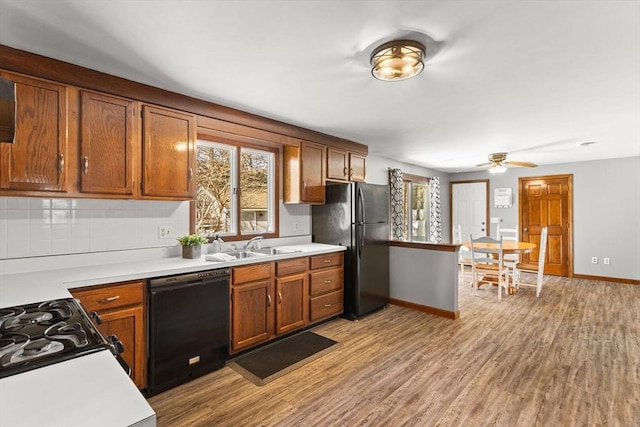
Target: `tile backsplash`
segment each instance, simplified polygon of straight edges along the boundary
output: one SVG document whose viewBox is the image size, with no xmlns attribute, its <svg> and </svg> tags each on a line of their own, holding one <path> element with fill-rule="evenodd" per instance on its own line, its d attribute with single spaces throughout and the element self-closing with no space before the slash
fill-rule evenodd
<svg viewBox="0 0 640 427">
<path fill-rule="evenodd" d="M 177 244 L 176 237 L 189 233 L 189 202 L 88 199 L 59 199 L 8 197 L 0 197 L 0 259 L 6 259 L 131 249 L 155 247 L 173 246 Z M 170 227 L 173 238 L 159 238 L 159 227 Z"/>
</svg>

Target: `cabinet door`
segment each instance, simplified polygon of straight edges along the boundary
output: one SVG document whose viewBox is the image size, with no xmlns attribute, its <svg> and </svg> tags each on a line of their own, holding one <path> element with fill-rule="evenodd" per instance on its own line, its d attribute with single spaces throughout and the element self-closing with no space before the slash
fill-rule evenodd
<svg viewBox="0 0 640 427">
<path fill-rule="evenodd" d="M 327 178 L 330 179 L 343 181 L 347 181 L 349 177 L 349 156 L 348 152 L 329 147 L 327 149 Z"/>
<path fill-rule="evenodd" d="M 153 106 L 145 105 L 143 109 L 143 179 L 142 192 L 143 196 L 184 200 L 194 198 L 195 136 L 195 115 Z"/>
<path fill-rule="evenodd" d="M 350 153 L 349 158 L 349 177 L 350 181 L 365 182 L 366 178 L 366 157 L 354 153 Z"/>
<path fill-rule="evenodd" d="M 324 173 L 325 150 L 324 146 L 303 141 L 301 143 L 301 157 L 300 162 L 301 178 L 301 202 L 323 204 L 325 200 Z"/>
<path fill-rule="evenodd" d="M 281 334 L 286 333 L 305 326 L 308 318 L 308 307 L 306 303 L 308 296 L 306 292 L 307 288 L 307 275 L 304 273 L 277 279 L 276 282 L 276 297 L 277 301 L 276 310 L 276 333 Z"/>
<path fill-rule="evenodd" d="M 245 284 L 238 286 L 232 286 L 232 315 L 231 348 L 233 352 L 267 341 L 273 336 L 274 326 L 274 303 L 272 295 L 272 282 L 270 279 Z"/>
<path fill-rule="evenodd" d="M 42 80 L 9 73 L 0 73 L 1 76 L 16 83 L 16 118 L 15 143 L 0 143 L 0 188 L 5 189 L 29 191 L 65 191 L 67 170 L 67 90 L 65 86 Z"/>
<path fill-rule="evenodd" d="M 130 367 L 132 371 L 131 377 L 138 388 L 142 388 L 146 387 L 146 352 L 144 322 L 144 315 L 142 306 L 135 306 L 104 313 L 99 313 L 102 323 L 97 326 L 98 330 L 105 336 L 114 335 L 121 341 L 124 347 L 124 351 L 121 355 Z"/>
<path fill-rule="evenodd" d="M 134 102 L 126 99 L 84 91 L 81 94 L 81 117 L 80 122 L 81 130 L 80 153 L 80 188 L 82 192 L 129 195 L 133 193 L 134 180 L 133 175 L 133 138 Z"/>
</svg>

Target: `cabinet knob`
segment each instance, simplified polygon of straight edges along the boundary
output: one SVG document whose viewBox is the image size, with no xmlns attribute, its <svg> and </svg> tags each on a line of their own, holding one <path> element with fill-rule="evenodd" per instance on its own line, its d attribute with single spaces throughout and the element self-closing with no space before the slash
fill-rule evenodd
<svg viewBox="0 0 640 427">
<path fill-rule="evenodd" d="M 270 307 L 272 302 L 271 296 L 269 295 L 267 295 L 267 306 Z"/>
<path fill-rule="evenodd" d="M 279 302 L 282 303 L 282 295 L 281 291 L 278 291 Z"/>
<path fill-rule="evenodd" d="M 348 168 L 345 167 L 343 170 L 343 175 L 346 176 L 348 175 Z"/>
<path fill-rule="evenodd" d="M 193 181 L 193 168 L 190 167 L 188 170 L 188 179 L 189 181 Z"/>
<path fill-rule="evenodd" d="M 83 170 L 84 174 L 86 174 L 88 173 L 89 161 L 88 156 L 84 156 Z"/>
<path fill-rule="evenodd" d="M 62 153 L 60 153 L 59 158 L 59 169 L 60 173 L 62 173 L 64 172 L 65 158 L 64 154 Z"/>
</svg>

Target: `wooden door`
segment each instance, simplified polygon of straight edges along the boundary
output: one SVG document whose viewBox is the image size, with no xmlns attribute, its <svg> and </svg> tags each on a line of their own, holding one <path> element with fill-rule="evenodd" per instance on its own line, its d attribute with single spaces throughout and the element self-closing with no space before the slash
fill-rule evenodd
<svg viewBox="0 0 640 427">
<path fill-rule="evenodd" d="M 264 342 L 272 337 L 274 329 L 274 305 L 271 280 L 267 279 L 248 283 L 237 286 L 232 286 L 232 315 L 231 348 L 233 352 Z"/>
<path fill-rule="evenodd" d="M 307 277 L 306 273 L 294 275 L 276 279 L 276 297 L 277 301 L 276 308 L 276 333 L 281 334 L 289 332 L 305 326 L 308 316 L 307 312 L 308 306 L 306 303 L 308 296 L 307 291 Z"/>
<path fill-rule="evenodd" d="M 81 92 L 81 117 L 80 122 L 81 130 L 80 153 L 80 188 L 82 192 L 129 195 L 134 193 L 133 164 L 133 139 L 134 102 L 126 99 L 84 91 Z"/>
<path fill-rule="evenodd" d="M 566 276 L 572 276 L 572 175 L 557 175 L 526 178 L 519 178 L 519 218 L 520 236 L 523 241 L 540 244 L 541 229 L 546 226 L 548 230 L 548 238 L 544 273 L 553 275 Z M 525 254 L 522 258 L 523 263 L 537 265 L 539 247 L 530 254 Z"/>
<path fill-rule="evenodd" d="M 5 189 L 29 191 L 66 191 L 67 164 L 68 166 L 67 113 L 67 88 L 59 84 L 15 74 L 2 72 L 1 76 L 16 83 L 16 110 L 15 143 L 0 143 L 0 188 Z"/>
<path fill-rule="evenodd" d="M 359 182 L 365 182 L 366 178 L 366 157 L 353 153 L 349 153 L 349 177 L 350 181 Z"/>
<path fill-rule="evenodd" d="M 451 224 L 452 229 L 451 240 L 453 242 L 453 228 L 460 225 L 462 241 L 468 241 L 471 233 L 475 236 L 490 235 L 490 231 L 488 225 L 488 194 L 489 184 L 487 180 L 482 181 L 462 182 L 452 182 L 450 188 L 450 198 L 452 219 Z"/>
<path fill-rule="evenodd" d="M 146 105 L 143 108 L 143 196 L 184 200 L 194 198 L 195 138 L 196 127 L 194 115 L 158 107 Z"/>
<path fill-rule="evenodd" d="M 314 203 L 323 204 L 325 201 L 324 170 L 325 150 L 324 146 L 317 144 L 301 141 L 301 148 L 300 168 L 301 172 L 301 201 L 307 203 Z"/>
<path fill-rule="evenodd" d="M 348 181 L 349 175 L 349 155 L 347 151 L 336 149 L 328 146 L 327 151 L 327 178 L 330 179 L 342 181 Z"/>
</svg>

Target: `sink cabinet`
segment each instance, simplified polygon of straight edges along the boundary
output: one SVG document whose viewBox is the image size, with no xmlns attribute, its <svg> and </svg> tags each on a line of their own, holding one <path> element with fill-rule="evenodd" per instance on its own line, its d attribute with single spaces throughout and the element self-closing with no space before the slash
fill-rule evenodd
<svg viewBox="0 0 640 427">
<path fill-rule="evenodd" d="M 121 341 L 124 347 L 124 351 L 121 355 L 132 370 L 131 377 L 137 387 L 142 389 L 146 387 L 146 370 L 147 354 L 145 308 L 145 281 L 132 281 L 100 286 L 93 286 L 84 288 L 72 289 L 71 292 L 74 297 L 80 300 L 82 306 L 91 317 L 98 330 L 105 336 L 114 335 Z"/>
<path fill-rule="evenodd" d="M 284 334 L 303 327 L 307 324 L 308 314 L 308 306 L 306 302 L 308 298 L 307 273 L 307 257 L 291 259 L 276 262 L 276 334 Z"/>
</svg>

